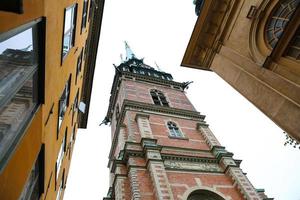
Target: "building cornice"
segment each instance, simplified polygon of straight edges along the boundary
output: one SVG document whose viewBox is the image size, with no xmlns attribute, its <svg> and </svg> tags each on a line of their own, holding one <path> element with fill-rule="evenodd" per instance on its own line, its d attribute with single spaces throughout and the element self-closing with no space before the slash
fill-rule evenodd
<svg viewBox="0 0 300 200">
<path fill-rule="evenodd" d="M 234 0 L 211 0 L 209 1 L 204 1 L 201 11 L 193 30 L 192 35 L 189 42 L 181 64 L 182 66 L 200 69 L 206 70 L 210 70 L 210 66 L 215 55 L 220 49 L 227 31 L 230 26 L 227 25 L 228 19 L 232 13 L 236 6 L 235 5 L 240 1 Z"/>
<path fill-rule="evenodd" d="M 84 76 L 81 93 L 81 101 L 83 101 L 86 105 L 85 113 L 83 113 L 79 112 L 79 120 L 78 127 L 81 128 L 85 128 L 87 127 L 87 123 L 90 104 L 90 99 L 91 97 L 94 74 L 96 64 L 96 60 L 100 35 L 102 21 L 104 5 L 105 0 L 94 0 L 98 7 L 94 7 L 93 17 L 92 18 L 90 24 L 88 36 L 88 44 L 87 55 L 84 68 Z"/>
<path fill-rule="evenodd" d="M 109 105 L 108 110 L 105 118 L 111 121 L 111 119 L 114 111 L 114 107 L 116 103 L 119 91 L 119 87 L 120 87 L 122 81 L 131 80 L 137 81 L 138 82 L 140 81 L 146 83 L 156 84 L 160 86 L 163 86 L 171 88 L 173 87 L 178 88 L 182 91 L 187 87 L 187 83 L 185 82 L 182 83 L 170 80 L 167 80 L 150 76 L 123 71 L 120 71 L 116 70 L 115 76 L 113 82 L 110 95 Z"/>
<path fill-rule="evenodd" d="M 125 116 L 125 115 L 128 110 L 133 111 L 135 111 L 141 114 L 146 114 L 149 112 L 156 112 L 161 114 L 172 115 L 179 117 L 187 118 L 191 120 L 195 120 L 200 122 L 204 121 L 205 117 L 205 115 L 201 115 L 200 112 L 181 109 L 162 106 L 146 103 L 129 100 L 125 99 L 127 100 L 124 100 L 121 108 L 120 116 L 117 122 L 115 131 L 110 152 L 109 157 L 109 161 L 108 167 L 109 165 L 116 147 L 118 136 L 118 134 L 120 130 L 120 128 L 123 123 Z"/>
</svg>

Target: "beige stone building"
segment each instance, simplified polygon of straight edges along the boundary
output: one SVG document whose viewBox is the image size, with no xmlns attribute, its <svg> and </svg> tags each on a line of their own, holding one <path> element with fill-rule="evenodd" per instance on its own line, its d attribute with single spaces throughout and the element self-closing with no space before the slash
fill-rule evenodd
<svg viewBox="0 0 300 200">
<path fill-rule="evenodd" d="M 300 142 L 300 86 L 300 30 L 299 26 L 300 22 L 300 0 L 213 0 L 199 1 L 195 1 L 198 18 L 188 45 L 182 62 L 182 66 L 213 71 L 238 91 L 286 132 L 294 139 Z"/>
</svg>

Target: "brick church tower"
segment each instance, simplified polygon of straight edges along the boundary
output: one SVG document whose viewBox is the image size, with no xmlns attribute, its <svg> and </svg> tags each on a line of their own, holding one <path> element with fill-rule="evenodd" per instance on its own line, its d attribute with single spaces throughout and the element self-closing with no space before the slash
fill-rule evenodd
<svg viewBox="0 0 300 200">
<path fill-rule="evenodd" d="M 240 200 L 244 199 L 251 200 L 269 199 L 264 195 L 263 190 L 256 190 L 252 185 L 239 166 L 241 161 L 232 158 L 233 154 L 227 151 L 219 142 L 210 130 L 208 125 L 204 120 L 205 116 L 198 113 L 187 97 L 184 91 L 188 84 L 174 81 L 171 74 L 160 71 L 146 64 L 135 56 L 126 43 L 126 59 L 117 67 L 113 83 L 107 116 L 104 121 L 105 125 L 110 122 L 112 142 L 108 166 L 110 170 L 110 185 L 108 195 L 102 199 L 110 200 L 114 199 L 119 200 L 153 200 L 157 199 L 162 200 L 166 199 L 175 200 Z"/>
</svg>

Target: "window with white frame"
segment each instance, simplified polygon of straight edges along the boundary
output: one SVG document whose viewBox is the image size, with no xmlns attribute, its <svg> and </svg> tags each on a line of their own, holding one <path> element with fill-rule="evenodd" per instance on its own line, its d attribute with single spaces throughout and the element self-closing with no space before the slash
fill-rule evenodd
<svg viewBox="0 0 300 200">
<path fill-rule="evenodd" d="M 66 128 L 66 133 L 61 144 L 57 158 L 56 165 L 56 179 L 57 179 L 59 174 L 62 163 L 64 156 L 64 155 L 66 151 L 66 142 L 67 130 Z"/>
<path fill-rule="evenodd" d="M 64 182 L 65 176 L 64 178 L 65 174 L 65 171 L 63 171 L 63 175 L 60 182 L 56 197 L 56 200 L 60 200 L 61 198 L 62 193 L 64 188 Z"/>
<path fill-rule="evenodd" d="M 183 136 L 182 132 L 181 132 L 176 124 L 176 123 L 169 121 L 168 123 L 167 121 L 168 130 L 169 128 L 169 133 L 171 137 L 177 137 L 182 138 Z"/>
<path fill-rule="evenodd" d="M 62 94 L 59 101 L 58 124 L 58 133 L 60 129 L 60 128 L 66 112 L 67 108 L 69 104 L 70 89 L 71 81 L 71 75 L 70 75 L 68 80 L 65 86 Z"/>
<path fill-rule="evenodd" d="M 24 129 L 28 124 L 39 104 L 43 94 L 39 92 L 41 86 L 40 83 L 39 71 L 43 66 L 39 63 L 40 59 L 43 55 L 42 47 L 44 44 L 38 42 L 44 40 L 43 35 L 42 20 L 36 20 L 6 32 L 1 32 L 0 35 L 0 170 L 8 160 L 9 156 L 24 133 Z"/>
<path fill-rule="evenodd" d="M 65 58 L 68 53 L 70 50 L 74 45 L 75 40 L 76 22 L 77 8 L 77 4 L 75 4 L 65 9 L 64 24 L 64 32 L 63 43 L 62 54 L 62 58 Z"/>
</svg>

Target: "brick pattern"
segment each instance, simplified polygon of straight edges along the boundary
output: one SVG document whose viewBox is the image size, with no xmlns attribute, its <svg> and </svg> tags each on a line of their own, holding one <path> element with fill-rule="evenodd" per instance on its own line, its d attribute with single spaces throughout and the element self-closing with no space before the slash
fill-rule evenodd
<svg viewBox="0 0 300 200">
<path fill-rule="evenodd" d="M 118 165 L 113 174 L 122 174 L 122 176 L 111 176 L 116 178 L 114 185 L 115 199 L 134 200 L 186 200 L 189 194 L 196 190 L 202 189 L 214 192 L 227 200 L 258 200 L 260 199 L 252 185 L 232 158 L 230 153 L 225 150 L 204 121 L 184 116 L 150 110 L 143 110 L 132 107 L 126 111 L 122 124 L 125 124 L 120 129 L 114 154 L 119 156 L 119 152 L 124 149 L 125 142 L 127 142 L 123 160 L 128 163 Z M 195 110 L 183 91 L 169 87 L 138 81 L 125 79 L 123 76 L 119 92 L 117 103 L 121 106 L 124 99 L 148 103 L 153 103 L 150 93 L 150 89 L 156 89 L 162 91 L 165 95 L 171 108 L 178 108 L 193 111 Z M 182 132 L 184 137 L 175 138 L 169 137 L 169 131 L 166 125 L 169 120 L 175 122 Z M 112 125 L 117 125 L 114 121 Z M 221 158 L 220 162 L 216 161 Z"/>
</svg>

